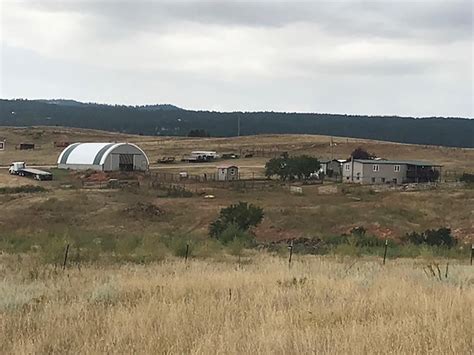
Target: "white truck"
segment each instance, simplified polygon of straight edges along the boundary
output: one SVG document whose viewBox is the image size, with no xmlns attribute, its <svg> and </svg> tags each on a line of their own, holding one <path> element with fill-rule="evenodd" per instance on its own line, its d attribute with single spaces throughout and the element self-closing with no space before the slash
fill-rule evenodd
<svg viewBox="0 0 474 355">
<path fill-rule="evenodd" d="M 27 168 L 25 162 L 13 162 L 10 167 L 9 169 L 9 173 L 13 175 L 23 176 L 28 177 L 35 178 L 33 179 L 41 181 L 46 180 L 52 180 L 53 175 L 49 172 L 44 171 L 37 169 L 31 168 Z"/>
</svg>

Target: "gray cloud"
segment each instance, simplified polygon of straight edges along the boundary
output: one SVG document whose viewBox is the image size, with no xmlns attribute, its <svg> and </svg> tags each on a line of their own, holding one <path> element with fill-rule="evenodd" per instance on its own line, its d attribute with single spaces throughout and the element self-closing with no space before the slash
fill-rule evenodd
<svg viewBox="0 0 474 355">
<path fill-rule="evenodd" d="M 386 37 L 409 37 L 418 35 L 431 36 L 439 40 L 458 40 L 462 38 L 472 38 L 473 14 L 473 6 L 471 1 L 462 0 L 446 1 L 442 0 L 428 1 L 309 1 L 302 2 L 234 1 L 171 1 L 129 1 L 125 2 L 107 1 L 71 1 L 35 3 L 31 4 L 44 11 L 68 11 L 90 16 L 89 20 L 96 21 L 96 25 L 119 27 L 124 31 L 160 30 L 164 27 L 185 22 L 191 22 L 209 25 L 263 27 L 280 27 L 300 22 L 317 24 L 326 31 L 334 34 L 351 36 L 364 35 Z"/>
<path fill-rule="evenodd" d="M 472 3 L 468 1 L 354 1 L 309 1 L 305 2 L 235 1 L 114 1 L 71 0 L 67 1 L 7 1 L 2 16 L 1 60 L 2 64 L 1 97 L 68 97 L 93 101 L 136 104 L 159 102 L 168 102 L 191 108 L 234 110 L 277 110 L 420 115 L 456 115 L 473 116 L 473 34 Z"/>
</svg>

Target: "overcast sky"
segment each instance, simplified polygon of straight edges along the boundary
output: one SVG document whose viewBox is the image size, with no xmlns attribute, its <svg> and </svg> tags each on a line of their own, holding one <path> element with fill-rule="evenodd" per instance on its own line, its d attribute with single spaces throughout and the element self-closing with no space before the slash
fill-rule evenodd
<svg viewBox="0 0 474 355">
<path fill-rule="evenodd" d="M 1 0 L 1 47 L 0 98 L 68 98 L 90 102 L 129 104 L 171 103 L 184 108 L 229 111 L 254 111 L 259 110 L 427 116 L 454 116 L 473 117 L 474 80 L 473 75 L 473 2 L 450 0 L 303 1 L 168 1 L 99 1 L 85 0 L 42 1 Z"/>
</svg>

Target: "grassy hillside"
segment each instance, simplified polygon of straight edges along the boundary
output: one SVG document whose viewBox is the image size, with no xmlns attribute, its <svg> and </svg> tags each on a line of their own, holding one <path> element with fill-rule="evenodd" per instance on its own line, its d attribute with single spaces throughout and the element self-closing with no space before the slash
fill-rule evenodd
<svg viewBox="0 0 474 355">
<path fill-rule="evenodd" d="M 237 136 L 237 127 L 240 120 L 240 135 L 273 134 L 314 134 L 375 139 L 397 142 L 474 148 L 474 120 L 459 118 L 428 117 L 424 118 L 397 117 L 303 113 L 251 112 L 234 112 L 228 113 L 184 110 L 168 105 L 155 105 L 136 107 L 130 106 L 87 104 L 70 101 L 53 100 L 49 102 L 29 100 L 0 100 L 0 126 L 23 126 L 42 125 L 100 129 L 117 132 L 153 135 L 186 136 L 191 130 L 202 129 L 214 136 Z"/>
</svg>

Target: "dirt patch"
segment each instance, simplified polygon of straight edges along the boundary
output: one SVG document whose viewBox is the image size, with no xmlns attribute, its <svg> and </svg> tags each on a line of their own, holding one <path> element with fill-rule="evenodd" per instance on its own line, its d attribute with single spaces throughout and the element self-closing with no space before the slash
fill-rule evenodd
<svg viewBox="0 0 474 355">
<path fill-rule="evenodd" d="M 300 237 L 301 233 L 293 230 L 279 228 L 269 224 L 269 223 L 265 221 L 255 229 L 255 234 L 258 240 L 265 242 L 268 241 L 281 241 L 295 239 Z"/>
<path fill-rule="evenodd" d="M 164 210 L 155 205 L 150 203 L 139 202 L 134 205 L 128 207 L 123 211 L 131 217 L 138 218 L 152 218 L 161 216 L 164 214 Z"/>
<path fill-rule="evenodd" d="M 78 178 L 86 182 L 105 182 L 109 180 L 110 178 L 107 173 L 100 171 L 88 171 L 85 173 L 77 173 Z"/>
</svg>

